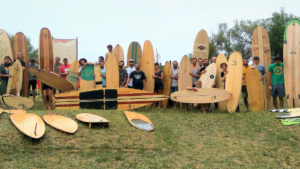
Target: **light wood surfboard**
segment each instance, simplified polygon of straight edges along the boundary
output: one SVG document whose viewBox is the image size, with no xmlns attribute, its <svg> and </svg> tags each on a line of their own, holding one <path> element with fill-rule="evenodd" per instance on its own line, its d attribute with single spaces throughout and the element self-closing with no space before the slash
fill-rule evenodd
<svg viewBox="0 0 300 169">
<path fill-rule="evenodd" d="M 1 96 L 2 103 L 6 105 L 8 107 L 6 108 L 22 109 L 29 109 L 33 107 L 34 105 L 33 99 L 32 101 L 31 99 L 24 97 L 17 97 L 12 95 L 10 96 Z"/>
<path fill-rule="evenodd" d="M 135 64 L 137 63 L 141 64 L 142 55 L 142 51 L 141 46 L 138 42 L 131 42 L 128 49 L 127 58 L 127 67 L 129 67 L 129 59 L 133 59 Z"/>
<path fill-rule="evenodd" d="M 42 137 L 44 135 L 45 131 L 45 125 L 43 121 L 40 117 L 35 114 L 27 113 L 23 113 L 25 114 L 12 114 L 10 117 L 10 118 L 12 122 L 19 131 L 28 136 L 32 138 L 38 139 Z"/>
<path fill-rule="evenodd" d="M 228 99 L 231 97 L 231 93 L 223 89 L 209 88 L 197 88 L 197 91 L 191 90 L 187 90 L 185 89 L 171 94 L 171 99 L 174 101 L 184 103 L 196 103 L 200 104 L 209 103 L 213 103 L 223 101 Z"/>
<path fill-rule="evenodd" d="M 80 91 L 82 90 L 86 90 L 95 88 L 95 83 L 94 70 L 94 66 L 90 65 L 86 65 L 85 68 L 82 69 L 81 74 L 80 87 Z"/>
<path fill-rule="evenodd" d="M 112 56 L 115 56 L 117 63 L 118 65 L 119 63 L 119 61 L 124 61 L 124 63 L 125 65 L 124 54 L 122 47 L 118 44 L 113 48 L 112 54 L 114 55 Z"/>
<path fill-rule="evenodd" d="M 25 63 L 25 70 L 21 73 L 23 73 L 23 79 L 22 77 L 23 82 L 22 83 L 22 87 L 21 96 L 25 97 L 29 97 L 29 86 L 28 88 L 29 82 L 29 71 L 28 73 L 29 68 L 29 64 L 28 49 L 26 38 L 22 32 L 19 32 L 15 34 L 13 45 L 13 58 L 16 59 L 17 59 L 17 55 L 18 53 L 22 53 L 23 55 L 23 60 Z"/>
<path fill-rule="evenodd" d="M 198 58 L 196 59 L 200 58 L 205 59 L 203 58 L 208 58 L 209 52 L 209 40 L 207 32 L 205 30 L 201 29 L 198 33 L 195 39 L 193 53 L 193 57 Z"/>
<path fill-rule="evenodd" d="M 189 74 L 191 71 L 191 62 L 188 56 L 186 55 L 185 54 L 181 60 L 179 67 L 178 74 L 179 78 L 178 79 L 178 89 L 179 91 L 183 90 L 187 87 L 191 87 L 193 86 L 192 82 L 192 78 Z"/>
<path fill-rule="evenodd" d="M 278 119 L 293 118 L 300 117 L 300 111 L 299 110 L 297 111 L 290 112 L 276 116 L 277 120 Z"/>
<path fill-rule="evenodd" d="M 198 79 L 200 80 L 202 84 L 202 88 L 212 88 L 213 83 L 214 84 L 216 76 L 217 68 L 216 70 L 216 65 L 215 63 L 211 63 L 210 65 L 205 68 L 206 72 L 207 73 L 202 74 L 200 78 Z"/>
<path fill-rule="evenodd" d="M 11 44 L 9 38 L 7 34 L 4 30 L 0 29 L 0 63 L 4 63 L 3 62 L 5 56 L 10 56 L 11 60 L 13 57 Z"/>
<path fill-rule="evenodd" d="M 248 95 L 251 108 L 252 111 L 263 111 L 265 108 L 264 91 L 263 87 L 264 88 L 262 81 L 260 80 L 261 76 L 260 72 L 255 68 L 250 68 L 247 73 L 246 76 L 247 81 L 246 82 Z"/>
<path fill-rule="evenodd" d="M 8 109 L 10 110 L 5 110 L 1 108 L 0 109 L 0 114 L 2 114 L 4 112 L 12 114 L 15 114 L 26 113 L 26 110 L 14 110 Z"/>
<path fill-rule="evenodd" d="M 95 78 L 95 82 L 96 88 L 102 88 L 102 76 L 100 76 L 100 74 L 101 70 L 100 65 L 94 65 L 94 70 Z"/>
<path fill-rule="evenodd" d="M 111 88 L 118 88 L 119 86 L 119 68 L 118 63 L 115 56 L 114 58 L 112 53 L 108 58 L 106 64 L 106 87 Z"/>
<path fill-rule="evenodd" d="M 38 70 L 34 68 L 30 68 L 29 71 L 32 75 L 36 76 L 41 82 L 49 86 L 60 90 L 69 91 L 74 90 L 74 87 L 70 82 L 63 78 L 47 72 L 43 70 Z"/>
<path fill-rule="evenodd" d="M 170 94 L 172 79 L 169 77 L 172 73 L 171 66 L 169 62 L 167 61 L 166 60 L 165 65 L 163 71 L 164 76 L 163 81 L 163 90 L 162 94 L 166 96 L 169 96 Z M 163 101 L 162 102 L 162 106 L 165 107 L 168 105 L 168 99 L 167 99 Z"/>
<path fill-rule="evenodd" d="M 74 60 L 69 68 L 69 75 L 67 75 L 66 80 L 70 82 L 74 87 L 74 90 L 78 90 L 78 82 L 79 78 L 78 73 L 80 65 L 79 64 L 78 60 Z"/>
<path fill-rule="evenodd" d="M 225 89 L 233 95 L 227 100 L 227 109 L 229 113 L 231 113 L 235 111 L 238 105 L 241 93 L 242 82 L 243 64 L 242 57 L 240 53 L 238 52 L 233 52 L 230 56 L 228 62 L 228 66 L 227 71 L 228 69 L 228 73 L 226 76 Z"/>
<path fill-rule="evenodd" d="M 146 77 L 145 90 L 150 92 L 154 92 L 154 79 L 152 78 L 155 74 L 154 59 L 154 54 L 152 45 L 150 41 L 148 40 L 147 39 L 144 43 L 143 50 L 142 60 L 141 67 L 141 71 L 143 71 L 144 72 Z"/>
<path fill-rule="evenodd" d="M 136 128 L 147 131 L 152 131 L 154 130 L 154 126 L 152 122 L 145 116 L 141 114 L 133 112 L 127 111 L 125 111 L 125 114 L 130 124 Z"/>
<path fill-rule="evenodd" d="M 224 82 L 222 82 L 221 77 L 221 72 L 223 72 L 222 68 L 220 67 L 222 63 L 226 63 L 227 65 L 227 59 L 225 55 L 224 54 L 220 54 L 217 56 L 216 65 L 217 69 L 216 80 L 216 88 L 224 89 Z M 227 108 L 227 104 L 226 101 L 221 101 L 223 102 L 218 102 L 218 107 L 220 111 L 225 112 L 226 108 Z"/>
<path fill-rule="evenodd" d="M 283 49 L 284 49 L 283 55 L 284 69 L 284 74 L 285 88 L 286 96 L 289 108 L 298 107 L 300 107 L 300 83 L 298 79 L 300 78 L 299 66 L 300 62 L 300 49 L 299 45 L 300 41 L 300 22 L 296 20 L 292 21 L 287 24 L 284 36 L 284 45 Z"/>
<path fill-rule="evenodd" d="M 257 56 L 260 58 L 260 64 L 263 64 L 265 67 L 267 72 L 268 68 L 271 63 L 271 53 L 269 39 L 267 31 L 263 28 L 262 27 L 258 27 L 253 31 L 252 38 L 252 57 Z M 268 110 L 270 107 L 271 96 L 271 92 L 269 89 L 270 80 L 270 76 L 268 75 L 265 77 L 264 90 L 265 110 Z"/>
<path fill-rule="evenodd" d="M 91 124 L 94 123 L 98 123 L 108 125 L 109 123 L 109 121 L 108 120 L 104 118 L 93 114 L 87 113 L 81 113 L 76 115 L 76 119 L 80 121 L 85 123 L 89 123 L 89 127 L 91 128 Z"/>
<path fill-rule="evenodd" d="M 78 129 L 78 124 L 73 120 L 67 117 L 62 116 L 58 115 L 44 115 L 43 118 L 46 123 L 52 127 L 58 130 L 60 130 L 64 132 L 72 134 L 76 132 Z"/>
<path fill-rule="evenodd" d="M 13 76 L 10 78 L 9 78 L 7 86 L 7 94 L 9 94 L 13 91 L 12 90 L 17 93 L 20 93 L 22 85 L 22 81 L 23 75 L 22 66 L 19 60 L 16 60 L 13 65 L 9 67 L 9 74 Z"/>
</svg>

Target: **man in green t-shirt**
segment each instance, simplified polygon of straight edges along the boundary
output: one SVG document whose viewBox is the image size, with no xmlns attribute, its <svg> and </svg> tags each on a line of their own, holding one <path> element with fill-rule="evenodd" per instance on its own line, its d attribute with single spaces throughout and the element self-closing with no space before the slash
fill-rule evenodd
<svg viewBox="0 0 300 169">
<path fill-rule="evenodd" d="M 276 57 L 275 59 L 275 63 L 271 64 L 268 69 L 271 81 L 269 85 L 269 89 L 271 90 L 271 95 L 273 99 L 273 104 L 275 109 L 277 109 L 277 96 L 279 97 L 280 103 L 280 107 L 283 108 L 283 102 L 284 104 L 283 97 L 285 96 L 284 77 L 284 66 L 282 62 L 280 57 Z"/>
</svg>

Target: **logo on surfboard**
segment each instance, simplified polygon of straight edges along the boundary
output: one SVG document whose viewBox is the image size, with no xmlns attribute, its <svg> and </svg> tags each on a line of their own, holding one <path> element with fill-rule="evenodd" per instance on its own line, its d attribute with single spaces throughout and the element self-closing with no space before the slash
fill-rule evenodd
<svg viewBox="0 0 300 169">
<path fill-rule="evenodd" d="M 205 47 L 201 45 L 202 46 L 197 47 L 201 50 L 204 50 L 205 48 Z"/>
<path fill-rule="evenodd" d="M 214 75 L 210 75 L 210 79 L 213 79 L 214 77 Z"/>
</svg>

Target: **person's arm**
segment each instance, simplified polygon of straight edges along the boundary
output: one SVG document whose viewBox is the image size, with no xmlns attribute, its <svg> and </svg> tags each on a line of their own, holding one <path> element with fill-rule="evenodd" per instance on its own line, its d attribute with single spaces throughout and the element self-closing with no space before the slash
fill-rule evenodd
<svg viewBox="0 0 300 169">
<path fill-rule="evenodd" d="M 87 64 L 90 65 L 94 66 L 95 64 L 91 62 L 87 62 L 86 64 L 87 66 Z"/>
<path fill-rule="evenodd" d="M 144 78 L 143 83 L 143 90 L 145 90 L 145 83 L 146 83 Z"/>
<path fill-rule="evenodd" d="M 64 70 L 62 66 L 61 66 L 59 70 L 59 75 L 62 75 L 60 76 L 64 75 L 68 75 L 70 73 L 64 73 Z"/>
<path fill-rule="evenodd" d="M 186 87 L 185 89 L 189 90 L 198 91 L 198 89 L 194 87 Z"/>
<path fill-rule="evenodd" d="M 264 66 L 263 73 L 264 73 L 261 79 L 261 80 L 264 79 L 267 75 L 265 68 Z"/>
<path fill-rule="evenodd" d="M 161 77 L 157 76 L 153 76 L 158 79 L 163 80 L 163 75 L 164 77 L 163 72 L 162 70 L 161 73 Z"/>
<path fill-rule="evenodd" d="M 269 72 L 270 80 L 270 84 L 267 85 L 269 85 L 269 89 L 272 90 L 272 72 Z"/>
<path fill-rule="evenodd" d="M 129 83 L 131 79 L 130 76 L 127 80 L 126 85 L 123 87 L 127 88 L 128 87 L 128 83 Z"/>
<path fill-rule="evenodd" d="M 223 71 L 221 74 L 221 81 L 224 82 L 225 82 L 226 78 L 226 74 L 229 72 L 224 73 Z M 222 77 L 222 75 L 223 75 L 223 76 Z"/>
<path fill-rule="evenodd" d="M 0 74 L 0 77 L 12 77 L 12 75 L 8 74 L 7 75 L 5 74 Z"/>
<path fill-rule="evenodd" d="M 106 76 L 102 74 L 101 70 L 100 72 L 100 76 L 105 79 L 106 79 Z"/>
<path fill-rule="evenodd" d="M 125 70 L 125 78 L 122 85 L 119 87 L 124 87 L 127 82 L 127 72 Z"/>
</svg>

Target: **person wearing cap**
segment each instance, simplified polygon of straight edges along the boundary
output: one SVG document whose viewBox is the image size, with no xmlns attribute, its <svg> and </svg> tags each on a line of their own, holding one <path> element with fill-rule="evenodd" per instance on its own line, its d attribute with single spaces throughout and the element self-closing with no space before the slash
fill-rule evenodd
<svg viewBox="0 0 300 169">
<path fill-rule="evenodd" d="M 244 100 L 245 105 L 248 113 L 249 110 L 248 105 L 248 99 L 247 101 L 248 96 L 246 82 L 246 75 L 248 71 L 251 67 L 249 64 L 249 60 L 246 58 L 244 58 L 243 61 L 243 69 L 242 84 L 242 97 Z M 239 110 L 238 111 L 239 113 Z"/>
<path fill-rule="evenodd" d="M 263 64 L 259 64 L 259 57 L 257 56 L 256 55 L 253 59 L 253 64 L 251 68 L 254 69 L 254 68 L 258 69 L 259 73 L 260 71 L 261 76 L 260 80 L 263 81 L 263 85 L 264 83 L 264 79 L 266 76 L 267 75 L 266 72 L 265 66 Z"/>
<path fill-rule="evenodd" d="M 130 77 L 131 72 L 134 72 L 136 70 L 134 66 L 134 60 L 133 59 L 129 59 L 129 65 L 126 69 L 128 77 Z M 133 88 L 133 81 L 131 78 L 128 84 L 128 88 Z"/>
<path fill-rule="evenodd" d="M 110 43 L 107 47 L 108 51 L 105 55 L 105 61 L 106 63 L 107 59 L 112 52 L 113 48 L 113 47 Z"/>
</svg>

